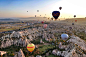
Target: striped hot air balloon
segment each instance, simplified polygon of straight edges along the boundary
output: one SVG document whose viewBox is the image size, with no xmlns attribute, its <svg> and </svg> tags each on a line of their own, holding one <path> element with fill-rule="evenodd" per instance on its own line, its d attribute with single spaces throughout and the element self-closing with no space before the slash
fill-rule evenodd
<svg viewBox="0 0 86 57">
<path fill-rule="evenodd" d="M 28 44 L 27 46 L 27 50 L 31 52 L 35 49 L 35 45 L 31 43 L 32 44 Z"/>
</svg>

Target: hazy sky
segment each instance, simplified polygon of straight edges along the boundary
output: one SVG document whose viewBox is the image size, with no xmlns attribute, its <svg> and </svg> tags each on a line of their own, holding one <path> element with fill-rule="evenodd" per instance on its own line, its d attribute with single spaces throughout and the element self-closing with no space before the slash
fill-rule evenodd
<svg viewBox="0 0 86 57">
<path fill-rule="evenodd" d="M 75 15 L 78 17 L 85 17 L 86 15 L 86 0 L 0 0 L 0 17 L 34 17 L 36 14 L 39 18 L 40 14 L 43 18 L 44 17 L 46 13 L 46 17 L 52 17 L 52 14 L 49 14 L 53 12 L 52 11 L 56 10 L 60 11 L 61 15 L 60 14 L 60 19 L 62 15 L 62 18 L 65 17 L 67 18 L 72 17 Z M 62 8 L 62 10 L 59 10 L 60 5 Z M 39 10 L 39 12 L 36 11 Z"/>
</svg>

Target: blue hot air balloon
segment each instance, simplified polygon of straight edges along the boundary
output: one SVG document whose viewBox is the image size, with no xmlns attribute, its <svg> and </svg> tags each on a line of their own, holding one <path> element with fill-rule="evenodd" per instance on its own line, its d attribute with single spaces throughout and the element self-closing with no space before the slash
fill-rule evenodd
<svg viewBox="0 0 86 57">
<path fill-rule="evenodd" d="M 59 19 L 58 18 L 60 14 L 60 12 L 58 11 L 54 11 L 53 10 L 52 15 L 55 19 Z"/>
</svg>

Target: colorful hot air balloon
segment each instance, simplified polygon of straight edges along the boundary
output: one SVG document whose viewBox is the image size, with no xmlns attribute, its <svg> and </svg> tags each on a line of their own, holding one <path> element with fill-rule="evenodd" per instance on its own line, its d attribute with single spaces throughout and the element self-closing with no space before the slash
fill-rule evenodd
<svg viewBox="0 0 86 57">
<path fill-rule="evenodd" d="M 62 41 L 63 40 L 67 40 L 69 36 L 67 35 L 69 34 L 61 34 Z"/>
<path fill-rule="evenodd" d="M 60 11 L 62 8 L 63 7 L 59 7 Z"/>
<path fill-rule="evenodd" d="M 58 11 L 54 11 L 53 10 L 52 15 L 55 19 L 59 19 L 58 18 L 60 14 L 60 12 Z"/>
<path fill-rule="evenodd" d="M 74 15 L 74 19 L 76 16 L 77 15 Z"/>
<path fill-rule="evenodd" d="M 41 23 L 43 24 L 45 22 L 42 21 Z"/>
<path fill-rule="evenodd" d="M 46 28 L 47 26 L 47 24 L 44 24 L 43 27 Z"/>
<path fill-rule="evenodd" d="M 35 49 L 35 45 L 31 43 L 32 44 L 28 44 L 27 46 L 27 50 L 31 52 Z"/>
</svg>

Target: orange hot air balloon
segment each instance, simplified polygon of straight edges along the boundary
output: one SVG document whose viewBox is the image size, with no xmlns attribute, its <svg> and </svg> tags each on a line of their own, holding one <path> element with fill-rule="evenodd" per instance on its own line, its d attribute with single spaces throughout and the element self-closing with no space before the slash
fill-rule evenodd
<svg viewBox="0 0 86 57">
<path fill-rule="evenodd" d="M 31 52 L 35 49 L 35 45 L 31 43 L 32 44 L 28 44 L 27 46 L 27 50 Z"/>
</svg>

